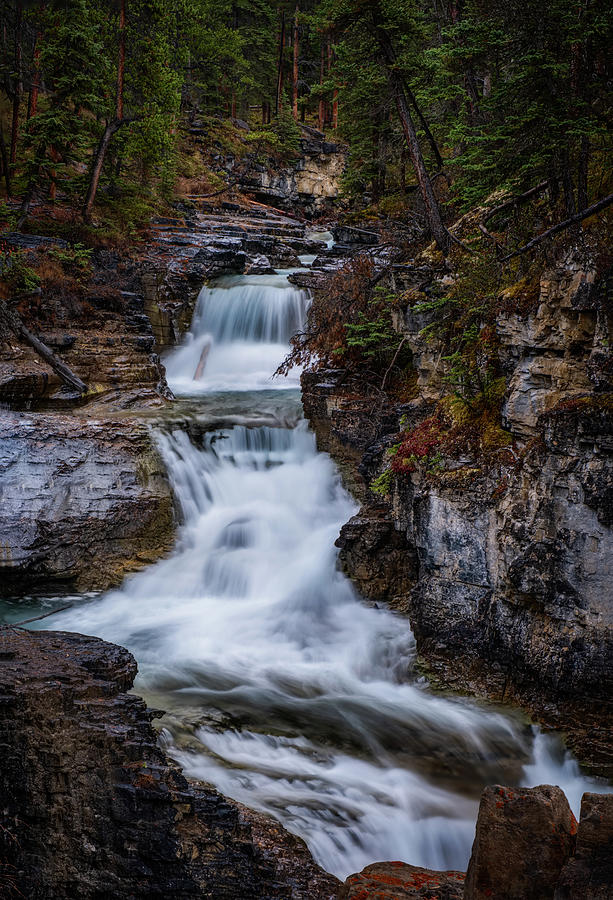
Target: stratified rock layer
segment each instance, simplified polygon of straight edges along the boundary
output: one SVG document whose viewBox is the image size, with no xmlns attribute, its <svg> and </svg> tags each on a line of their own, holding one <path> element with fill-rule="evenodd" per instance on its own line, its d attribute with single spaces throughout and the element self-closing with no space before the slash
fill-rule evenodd
<svg viewBox="0 0 613 900">
<path fill-rule="evenodd" d="M 131 419 L 113 420 L 75 415 L 5 413 L 0 421 L 0 594 L 8 595 L 34 591 L 102 589 L 119 582 L 124 574 L 143 566 L 171 548 L 174 531 L 173 500 L 165 469 L 145 424 Z"/>
<path fill-rule="evenodd" d="M 4 627 L 0 632 L 0 745 L 3 751 L 0 772 L 1 817 L 0 822 L 0 896 L 35 900 L 125 900 L 129 898 L 212 898 L 226 900 L 258 898 L 332 898 L 339 882 L 316 867 L 304 846 L 277 826 L 272 827 L 275 853 L 256 844 L 245 812 L 210 789 L 190 787 L 177 767 L 171 765 L 159 748 L 150 721 L 152 714 L 139 697 L 125 693 L 131 687 L 137 667 L 128 651 L 95 638 L 57 632 L 33 633 Z"/>
</svg>

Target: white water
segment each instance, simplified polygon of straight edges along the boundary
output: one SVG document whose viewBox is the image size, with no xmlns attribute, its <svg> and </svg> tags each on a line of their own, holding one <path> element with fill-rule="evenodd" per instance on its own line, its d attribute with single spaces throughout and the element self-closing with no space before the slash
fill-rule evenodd
<svg viewBox="0 0 613 900">
<path fill-rule="evenodd" d="M 335 541 L 341 526 L 355 510 L 329 457 L 316 451 L 314 439 L 302 420 L 295 428 L 248 425 L 263 419 L 284 425 L 293 396 L 281 391 L 263 394 L 227 395 L 227 416 L 240 412 L 240 424 L 208 432 L 198 447 L 182 429 L 160 432 L 159 441 L 185 521 L 174 555 L 126 581 L 123 587 L 54 618 L 53 626 L 96 634 L 131 648 L 139 663 L 137 690 L 168 711 L 162 738 L 188 774 L 210 782 L 231 797 L 270 813 L 304 838 L 322 866 L 342 877 L 373 861 L 394 858 L 434 868 L 465 868 L 470 853 L 479 794 L 485 783 L 560 783 L 576 806 L 583 790 L 593 788 L 555 742 L 501 712 L 434 694 L 414 670 L 414 644 L 407 620 L 363 604 L 335 567 Z M 307 298 L 287 284 L 265 277 L 238 278 L 203 293 L 195 315 L 192 339 L 167 361 L 173 389 L 200 390 L 203 415 L 225 403 L 206 390 L 258 388 L 280 362 L 292 329 L 300 326 Z M 190 375 L 201 355 L 197 349 L 205 333 L 214 341 L 202 382 L 195 384 Z"/>
<path fill-rule="evenodd" d="M 217 390 L 253 390 L 276 387 L 287 388 L 289 384 L 283 379 L 273 380 L 272 376 L 287 354 L 289 340 L 304 322 L 308 299 L 307 292 L 292 288 L 283 273 L 266 276 L 231 276 L 218 280 L 215 287 L 202 289 L 197 302 L 191 329 L 182 347 L 166 360 L 168 382 L 177 394 Z M 210 347 L 202 378 L 195 381 L 195 375 L 204 347 Z M 291 376 L 291 383 L 297 387 L 300 372 L 296 369 Z"/>
</svg>

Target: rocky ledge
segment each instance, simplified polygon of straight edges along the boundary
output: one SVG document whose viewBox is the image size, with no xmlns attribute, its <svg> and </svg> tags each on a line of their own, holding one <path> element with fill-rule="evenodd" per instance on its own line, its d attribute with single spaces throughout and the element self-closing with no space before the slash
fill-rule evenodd
<svg viewBox="0 0 613 900">
<path fill-rule="evenodd" d="M 153 561 L 172 547 L 175 522 L 173 498 L 164 465 L 143 421 L 81 415 L 5 412 L 0 421 L 0 596 L 42 591 L 46 593 L 104 589 L 119 582 L 124 575 Z"/>
<path fill-rule="evenodd" d="M 206 786 L 190 784 L 159 748 L 150 720 L 156 715 L 139 697 L 128 693 L 136 673 L 136 662 L 126 650 L 96 638 L 60 632 L 29 632 L 4 626 L 0 631 L 0 744 L 2 748 L 0 842 L 0 896 L 44 900 L 155 898 L 192 898 L 328 900 L 336 895 L 339 882 L 316 866 L 303 843 L 260 815 L 252 815 Z"/>
</svg>

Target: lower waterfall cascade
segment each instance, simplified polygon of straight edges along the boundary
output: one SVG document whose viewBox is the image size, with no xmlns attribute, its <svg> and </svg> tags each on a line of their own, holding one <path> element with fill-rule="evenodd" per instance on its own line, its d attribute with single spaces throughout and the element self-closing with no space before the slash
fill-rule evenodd
<svg viewBox="0 0 613 900">
<path fill-rule="evenodd" d="M 472 700 L 435 693 L 417 670 L 415 644 L 407 619 L 364 603 L 336 566 L 335 540 L 342 525 L 357 510 L 328 454 L 320 453 L 301 413 L 297 374 L 271 379 L 286 353 L 291 335 L 304 327 L 309 294 L 290 285 L 285 270 L 274 275 L 233 276 L 201 290 L 189 336 L 166 359 L 168 379 L 194 426 L 161 421 L 155 431 L 181 513 L 182 523 L 174 553 L 101 596 L 87 597 L 43 626 L 96 635 L 129 648 L 140 664 L 135 690 L 166 711 L 160 740 L 189 776 L 211 783 L 225 795 L 271 815 L 305 840 L 318 863 L 341 878 L 379 859 L 400 859 L 423 867 L 465 869 L 469 858 L 480 792 L 486 784 L 559 784 L 577 814 L 582 791 L 608 789 L 585 776 L 557 739 L 524 722 L 518 715 Z"/>
</svg>

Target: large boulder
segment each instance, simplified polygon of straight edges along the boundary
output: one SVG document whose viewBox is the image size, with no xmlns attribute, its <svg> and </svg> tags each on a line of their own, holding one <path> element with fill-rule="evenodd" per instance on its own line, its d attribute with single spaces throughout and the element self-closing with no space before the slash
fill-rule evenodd
<svg viewBox="0 0 613 900">
<path fill-rule="evenodd" d="M 463 893 L 464 873 L 452 871 L 434 871 L 396 861 L 376 863 L 368 866 L 361 872 L 349 876 L 337 895 L 338 900 L 404 900 L 461 900 Z"/>
<path fill-rule="evenodd" d="M 466 877 L 464 900 L 553 900 L 560 873 L 573 852 L 576 838 L 577 824 L 563 791 L 558 786 L 542 785 L 531 789 L 525 788 L 512 789 L 497 785 L 487 787 L 482 794 L 471 858 Z"/>
<path fill-rule="evenodd" d="M 613 795 L 587 793 L 583 795 L 575 856 L 567 863 L 562 872 L 558 888 L 555 893 L 555 900 L 610 900 L 613 896 Z"/>
</svg>

